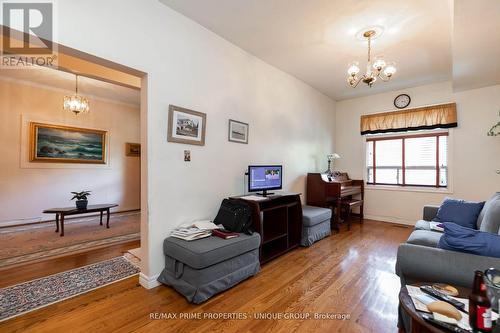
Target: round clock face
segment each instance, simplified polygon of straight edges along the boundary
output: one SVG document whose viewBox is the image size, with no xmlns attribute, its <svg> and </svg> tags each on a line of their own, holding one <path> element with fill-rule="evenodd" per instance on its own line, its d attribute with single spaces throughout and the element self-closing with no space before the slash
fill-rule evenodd
<svg viewBox="0 0 500 333">
<path fill-rule="evenodd" d="M 398 95 L 394 100 L 394 106 L 400 109 L 407 107 L 410 104 L 411 100 L 410 96 L 406 94 L 400 94 L 402 95 Z"/>
</svg>

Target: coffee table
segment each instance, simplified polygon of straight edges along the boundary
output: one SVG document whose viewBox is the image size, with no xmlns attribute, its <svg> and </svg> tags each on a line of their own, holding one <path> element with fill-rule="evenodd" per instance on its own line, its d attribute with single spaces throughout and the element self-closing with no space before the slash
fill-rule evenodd
<svg viewBox="0 0 500 333">
<path fill-rule="evenodd" d="M 100 212 L 100 225 L 103 225 L 103 213 L 106 212 L 107 216 L 107 220 L 106 227 L 109 228 L 110 216 L 110 208 L 117 207 L 117 204 L 101 204 L 99 205 L 88 205 L 86 209 L 77 209 L 76 207 L 54 208 L 44 210 L 43 213 L 51 214 L 56 214 L 56 231 L 54 232 L 59 232 L 59 223 L 60 221 L 61 230 L 60 237 L 64 236 L 64 224 L 65 216 L 83 214 L 96 212 Z"/>
<path fill-rule="evenodd" d="M 416 310 L 412 300 L 408 293 L 406 286 L 403 286 L 400 291 L 399 296 L 399 302 L 402 309 L 410 318 L 411 322 L 411 333 L 437 333 L 450 332 L 440 328 L 426 321 L 422 316 L 423 312 L 418 311 Z M 467 298 L 471 291 L 471 289 L 457 287 L 459 293 L 458 297 Z M 415 286 L 428 285 L 432 283 L 416 283 Z"/>
</svg>

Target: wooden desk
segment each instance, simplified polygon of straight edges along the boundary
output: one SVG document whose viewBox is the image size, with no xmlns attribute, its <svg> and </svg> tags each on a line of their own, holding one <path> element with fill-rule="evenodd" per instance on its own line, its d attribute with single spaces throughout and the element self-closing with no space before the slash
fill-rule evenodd
<svg viewBox="0 0 500 333">
<path fill-rule="evenodd" d="M 364 185 L 364 180 L 356 180 L 350 179 L 347 173 L 341 172 L 334 172 L 330 174 L 326 173 L 308 173 L 307 178 L 307 194 L 306 199 L 308 205 L 321 207 L 332 208 L 333 212 L 331 222 L 332 229 L 339 230 L 339 226 L 342 221 L 340 214 L 343 199 L 353 199 L 353 196 L 359 195 L 362 204 L 360 206 L 360 218 L 363 219 Z"/>
<path fill-rule="evenodd" d="M 54 232 L 59 232 L 59 223 L 60 221 L 61 230 L 60 237 L 64 236 L 64 222 L 65 216 L 76 215 L 96 212 L 100 212 L 100 225 L 103 225 L 103 214 L 105 210 L 107 214 L 107 220 L 106 227 L 109 228 L 110 214 L 110 208 L 117 207 L 117 204 L 102 204 L 100 205 L 90 205 L 85 209 L 77 209 L 76 207 L 54 208 L 48 209 L 43 211 L 43 213 L 51 214 L 56 214 L 56 231 Z"/>
<path fill-rule="evenodd" d="M 261 263 L 265 263 L 299 246 L 301 237 L 302 227 L 302 207 L 300 197 L 300 193 L 291 193 L 289 194 L 283 194 L 271 195 L 260 201 L 246 200 L 242 197 L 234 197 L 229 199 L 238 200 L 242 200 L 248 204 L 252 210 L 252 228 L 261 235 L 260 258 Z"/>
</svg>

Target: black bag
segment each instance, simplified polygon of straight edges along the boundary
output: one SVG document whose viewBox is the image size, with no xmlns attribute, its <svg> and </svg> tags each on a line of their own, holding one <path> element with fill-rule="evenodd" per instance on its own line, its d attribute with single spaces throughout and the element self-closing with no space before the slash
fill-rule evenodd
<svg viewBox="0 0 500 333">
<path fill-rule="evenodd" d="M 252 223 L 251 215 L 251 209 L 248 204 L 239 200 L 234 200 L 224 199 L 221 204 L 220 208 L 214 222 L 216 225 L 222 224 L 224 228 L 229 231 L 240 233 L 245 233 L 251 235 L 252 233 L 251 227 Z"/>
</svg>

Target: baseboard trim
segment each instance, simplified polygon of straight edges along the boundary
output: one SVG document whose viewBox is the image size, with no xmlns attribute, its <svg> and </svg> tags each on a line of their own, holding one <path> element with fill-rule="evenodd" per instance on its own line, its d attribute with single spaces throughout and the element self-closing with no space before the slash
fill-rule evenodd
<svg viewBox="0 0 500 333">
<path fill-rule="evenodd" d="M 139 282 L 141 285 L 142 286 L 147 289 L 151 289 L 159 286 L 162 284 L 156 279 L 158 278 L 160 274 L 156 274 L 150 277 L 149 277 L 141 272 L 139 275 Z"/>
<path fill-rule="evenodd" d="M 366 219 L 377 220 L 379 221 L 391 223 L 405 225 L 413 226 L 416 222 L 416 220 L 406 220 L 402 218 L 387 216 L 382 216 L 374 215 L 364 214 L 364 218 Z"/>
</svg>

